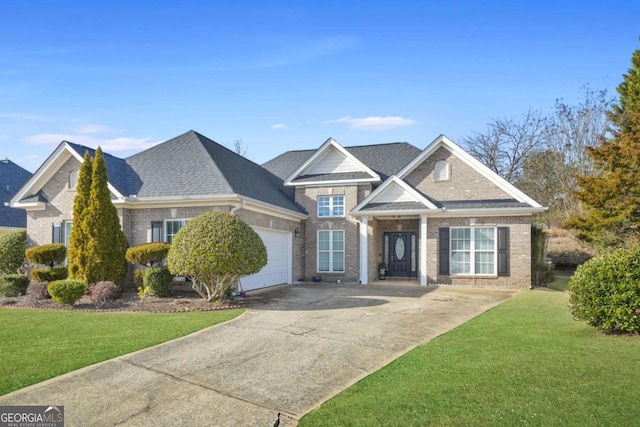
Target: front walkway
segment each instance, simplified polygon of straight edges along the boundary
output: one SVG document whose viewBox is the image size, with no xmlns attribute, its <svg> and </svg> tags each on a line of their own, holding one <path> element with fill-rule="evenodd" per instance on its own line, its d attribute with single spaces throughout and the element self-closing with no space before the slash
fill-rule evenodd
<svg viewBox="0 0 640 427">
<path fill-rule="evenodd" d="M 279 411 L 282 415 L 281 426 L 294 425 L 301 416 L 344 389 L 413 348 L 461 324 L 507 299 L 517 292 L 513 290 L 442 288 L 395 284 L 362 286 L 326 285 L 289 285 L 251 292 L 247 300 L 248 312 L 235 320 L 201 331 L 190 336 L 88 367 L 0 397 L 0 405 L 64 405 L 66 426 L 174 426 L 217 425 L 272 426 Z"/>
</svg>

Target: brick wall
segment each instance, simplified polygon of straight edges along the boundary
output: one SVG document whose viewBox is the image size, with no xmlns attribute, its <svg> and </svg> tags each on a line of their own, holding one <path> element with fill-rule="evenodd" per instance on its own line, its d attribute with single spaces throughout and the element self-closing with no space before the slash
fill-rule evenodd
<svg viewBox="0 0 640 427">
<path fill-rule="evenodd" d="M 39 211 L 27 211 L 27 218 L 28 242 L 29 247 L 52 243 L 52 224 L 73 220 L 73 204 L 76 193 L 75 189 L 69 189 L 69 176 L 72 171 L 77 171 L 80 167 L 80 163 L 77 159 L 72 157 L 67 160 L 58 171 L 44 186 L 42 190 L 46 195 L 49 201 L 46 205 L 46 209 Z"/>
<path fill-rule="evenodd" d="M 441 147 L 406 177 L 406 181 L 434 199 L 442 201 L 461 200 L 477 200 L 508 199 L 512 198 L 498 187 L 445 148 Z M 442 160 L 448 162 L 450 169 L 450 179 L 446 181 L 436 181 L 434 175 L 435 164 Z"/>
</svg>

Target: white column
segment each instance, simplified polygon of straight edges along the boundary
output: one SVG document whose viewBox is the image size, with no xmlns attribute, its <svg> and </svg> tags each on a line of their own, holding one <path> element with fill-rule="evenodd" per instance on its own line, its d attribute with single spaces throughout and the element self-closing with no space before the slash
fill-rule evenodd
<svg viewBox="0 0 640 427">
<path fill-rule="evenodd" d="M 420 282 L 421 286 L 427 286 L 427 218 L 424 214 L 420 216 L 420 229 L 419 260 Z"/>
<path fill-rule="evenodd" d="M 359 228 L 360 258 L 359 266 L 360 270 L 360 283 L 364 285 L 368 284 L 368 217 L 361 217 Z"/>
</svg>

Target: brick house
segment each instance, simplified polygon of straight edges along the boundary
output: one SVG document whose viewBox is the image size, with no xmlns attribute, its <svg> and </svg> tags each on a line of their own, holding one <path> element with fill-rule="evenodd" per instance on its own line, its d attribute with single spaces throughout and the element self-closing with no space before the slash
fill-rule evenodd
<svg viewBox="0 0 640 427">
<path fill-rule="evenodd" d="M 487 285 L 526 287 L 531 285 L 531 216 L 545 209 L 491 171 L 444 136 L 439 137 L 423 150 L 405 142 L 344 148 L 331 138 L 315 150 L 289 151 L 259 166 L 194 131 L 190 131 L 123 160 L 105 153 L 112 196 L 130 245 L 156 241 L 169 241 L 186 221 L 210 210 L 224 210 L 236 214 L 256 230 L 267 246 L 269 262 L 261 272 L 242 281 L 245 290 L 284 283 L 308 282 L 319 276 L 321 281 L 366 284 L 377 278 L 379 263 L 385 262 L 390 278 L 414 279 L 419 284 Z M 11 201 L 11 206 L 26 209 L 29 245 L 67 241 L 72 228 L 72 211 L 78 172 L 85 150 L 93 156 L 93 149 L 63 141 Z"/>
</svg>

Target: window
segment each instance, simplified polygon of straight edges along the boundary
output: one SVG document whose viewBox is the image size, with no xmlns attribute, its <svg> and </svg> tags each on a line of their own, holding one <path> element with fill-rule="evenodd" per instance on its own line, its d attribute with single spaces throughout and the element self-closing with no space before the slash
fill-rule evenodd
<svg viewBox="0 0 640 427">
<path fill-rule="evenodd" d="M 435 180 L 438 181 L 445 181 L 449 180 L 449 164 L 445 161 L 438 161 L 435 166 Z"/>
<path fill-rule="evenodd" d="M 479 227 L 477 228 L 451 228 L 450 240 L 450 270 L 452 275 L 496 275 L 496 228 L 490 227 Z"/>
<path fill-rule="evenodd" d="M 64 222 L 52 224 L 52 243 L 63 243 L 67 248 L 69 245 L 69 240 L 72 228 L 72 221 L 62 221 Z"/>
<path fill-rule="evenodd" d="M 165 243 L 171 243 L 176 233 L 186 224 L 187 220 L 165 220 Z"/>
<path fill-rule="evenodd" d="M 344 217 L 344 195 L 338 196 L 318 196 L 318 217 Z"/>
<path fill-rule="evenodd" d="M 318 272 L 344 272 L 345 256 L 344 247 L 345 249 L 344 230 L 320 230 L 318 233 Z"/>
<path fill-rule="evenodd" d="M 78 179 L 78 171 L 76 170 L 77 171 L 72 171 L 69 175 L 69 189 L 74 189 L 77 187 Z"/>
</svg>

